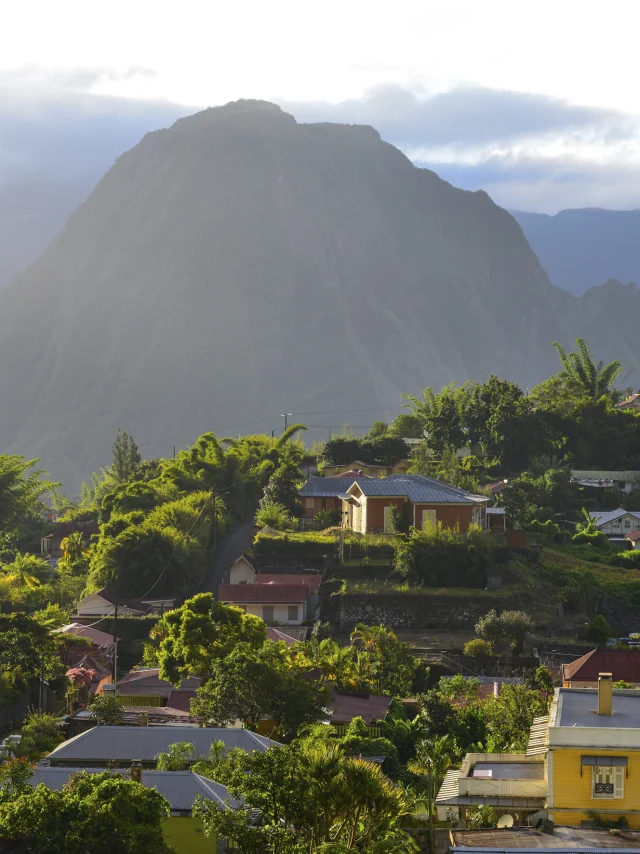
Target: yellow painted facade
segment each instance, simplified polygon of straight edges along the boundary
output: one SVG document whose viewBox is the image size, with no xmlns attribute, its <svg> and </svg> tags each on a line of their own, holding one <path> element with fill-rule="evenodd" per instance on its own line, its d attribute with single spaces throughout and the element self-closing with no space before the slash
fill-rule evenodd
<svg viewBox="0 0 640 854">
<path fill-rule="evenodd" d="M 551 750 L 547 762 L 549 810 L 556 824 L 579 826 L 586 820 L 585 810 L 592 809 L 609 819 L 625 815 L 631 830 L 640 830 L 640 750 L 631 750 L 627 748 L 608 750 L 599 747 L 587 748 L 558 748 Z M 605 798 L 593 796 L 593 767 L 581 765 L 581 756 L 591 752 L 600 756 L 625 757 L 628 763 L 628 767 L 620 769 L 623 787 L 623 797 Z"/>
<path fill-rule="evenodd" d="M 202 821 L 186 816 L 173 816 L 166 819 L 163 825 L 163 834 L 165 838 L 176 850 L 180 854 L 211 854 L 217 850 L 217 839 L 212 836 L 204 836 Z"/>
</svg>

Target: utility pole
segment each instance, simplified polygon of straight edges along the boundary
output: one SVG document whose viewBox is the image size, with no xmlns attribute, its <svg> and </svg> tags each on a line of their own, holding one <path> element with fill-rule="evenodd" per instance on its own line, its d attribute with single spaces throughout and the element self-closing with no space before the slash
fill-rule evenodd
<svg viewBox="0 0 640 854">
<path fill-rule="evenodd" d="M 284 419 L 284 431 L 288 430 L 287 429 L 288 423 L 288 418 L 293 414 L 291 413 L 281 413 L 281 417 L 285 418 Z"/>
<path fill-rule="evenodd" d="M 44 672 L 44 661 L 45 657 L 43 652 L 41 658 L 41 670 L 40 674 L 39 695 L 39 702 L 38 706 L 39 710 L 39 715 L 43 715 L 43 694 Z"/>
<path fill-rule="evenodd" d="M 114 615 L 113 626 L 114 647 L 112 676 L 114 687 L 114 696 L 117 696 L 117 647 L 118 643 L 116 631 L 117 631 L 118 603 L 117 591 L 116 596 Z"/>
<path fill-rule="evenodd" d="M 214 490 L 213 495 L 213 513 L 214 519 L 213 517 L 214 531 L 214 552 L 217 547 L 217 521 L 216 498 L 216 494 Z"/>
</svg>

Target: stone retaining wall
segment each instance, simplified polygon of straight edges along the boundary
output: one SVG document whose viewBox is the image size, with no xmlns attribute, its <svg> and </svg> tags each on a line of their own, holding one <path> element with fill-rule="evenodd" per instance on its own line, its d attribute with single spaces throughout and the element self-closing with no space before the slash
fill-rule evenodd
<svg viewBox="0 0 640 854">
<path fill-rule="evenodd" d="M 473 629 L 478 619 L 493 608 L 499 611 L 510 609 L 525 609 L 519 596 L 506 597 L 490 596 L 467 597 L 438 595 L 395 594 L 344 594 L 340 596 L 339 618 L 341 629 L 350 629 L 360 622 L 372 625 L 382 624 L 395 629 Z"/>
</svg>

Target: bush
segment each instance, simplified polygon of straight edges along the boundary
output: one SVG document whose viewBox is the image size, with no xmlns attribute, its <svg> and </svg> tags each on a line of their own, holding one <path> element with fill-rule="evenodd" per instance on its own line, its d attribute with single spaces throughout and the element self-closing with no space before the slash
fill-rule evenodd
<svg viewBox="0 0 640 854">
<path fill-rule="evenodd" d="M 589 625 L 585 636 L 587 640 L 592 641 L 600 645 L 604 645 L 611 635 L 611 628 L 602 614 L 597 614 L 591 621 Z"/>
<path fill-rule="evenodd" d="M 640 549 L 633 549 L 615 554 L 609 561 L 610 565 L 631 569 L 640 569 Z"/>
<path fill-rule="evenodd" d="M 527 614 L 521 611 L 505 611 L 498 616 L 495 609 L 491 609 L 487 614 L 478 620 L 475 627 L 476 633 L 493 647 L 501 640 L 507 641 L 511 651 L 514 655 L 521 655 L 525 638 L 533 626 L 531 619 Z"/>
<path fill-rule="evenodd" d="M 263 528 L 267 527 L 275 531 L 282 531 L 291 526 L 292 522 L 291 517 L 287 509 L 283 504 L 271 501 L 264 501 L 255 516 L 255 522 L 258 527 Z"/>
<path fill-rule="evenodd" d="M 439 524 L 429 530 L 421 531 L 413 529 L 408 539 L 399 544 L 396 551 L 396 569 L 409 578 L 427 586 L 438 587 L 456 587 L 485 588 L 487 572 L 495 563 L 494 542 L 491 533 L 473 528 L 466 536 L 457 530 L 450 530 Z"/>
<path fill-rule="evenodd" d="M 494 809 L 489 805 L 484 805 L 471 808 L 469 818 L 469 826 L 473 829 L 484 829 L 495 828 L 497 825 L 497 816 Z"/>
<path fill-rule="evenodd" d="M 102 694 L 97 696 L 89 705 L 89 710 L 93 713 L 97 723 L 102 725 L 111 726 L 116 726 L 122 723 L 124 711 L 124 703 L 118 697 L 107 694 Z"/>
<path fill-rule="evenodd" d="M 317 532 L 275 534 L 261 533 L 256 536 L 252 549 L 257 557 L 276 557 L 287 556 L 298 557 L 302 559 L 311 558 L 321 558 L 326 555 L 335 553 L 337 541 L 335 534 L 325 534 Z"/>
<path fill-rule="evenodd" d="M 600 531 L 590 532 L 582 531 L 571 537 L 571 542 L 576 545 L 588 545 L 601 552 L 608 552 L 612 548 L 607 535 Z"/>
<path fill-rule="evenodd" d="M 31 713 L 22 728 L 22 739 L 20 744 L 19 753 L 35 761 L 46 755 L 64 740 L 64 734 L 60 726 L 60 719 L 52 714 L 41 714 Z"/>
<path fill-rule="evenodd" d="M 492 654 L 492 647 L 489 642 L 480 638 L 475 638 L 465 643 L 463 650 L 464 655 L 480 660 L 489 658 Z"/>
</svg>

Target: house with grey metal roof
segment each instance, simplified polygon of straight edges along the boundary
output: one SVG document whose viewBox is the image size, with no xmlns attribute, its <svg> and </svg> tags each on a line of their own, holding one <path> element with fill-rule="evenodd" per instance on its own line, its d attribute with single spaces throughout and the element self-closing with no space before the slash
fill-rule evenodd
<svg viewBox="0 0 640 854">
<path fill-rule="evenodd" d="M 227 749 L 238 747 L 248 752 L 265 751 L 272 746 L 281 746 L 277 742 L 242 728 L 195 728 L 187 726 L 161 726 L 139 727 L 115 726 L 96 726 L 62 743 L 49 754 L 44 761 L 53 766 L 73 766 L 100 767 L 107 765 L 114 767 L 129 766 L 132 761 L 139 761 L 146 768 L 154 767 L 159 753 L 168 752 L 171 745 L 180 742 L 188 742 L 194 745 L 193 762 L 209 757 L 212 744 L 221 740 Z"/>
<path fill-rule="evenodd" d="M 600 471 L 590 470 L 571 470 L 571 476 L 574 481 L 581 485 L 596 488 L 616 488 L 624 492 L 631 492 L 640 488 L 640 471 L 626 470 L 628 471 L 608 471 L 604 470 Z"/>
<path fill-rule="evenodd" d="M 343 496 L 345 517 L 348 527 L 361 533 L 378 532 L 393 532 L 396 512 L 404 514 L 410 525 L 419 528 L 438 524 L 451 529 L 456 528 L 466 533 L 473 523 L 486 528 L 486 510 L 489 500 L 488 496 L 480 496 L 422 475 L 394 474 L 382 479 L 356 479 L 348 488 Z"/>
<path fill-rule="evenodd" d="M 170 810 L 170 815 L 163 819 L 162 828 L 164 838 L 178 854 L 192 854 L 197 851 L 213 852 L 230 850 L 228 843 L 214 835 L 204 837 L 202 820 L 192 810 L 197 797 L 213 803 L 221 810 L 229 809 L 235 810 L 243 806 L 242 801 L 232 798 L 225 786 L 191 771 L 160 771 L 137 768 L 115 772 L 104 767 L 71 767 L 45 766 L 38 764 L 30 781 L 33 786 L 43 785 L 53 791 L 60 791 L 69 781 L 72 775 L 81 772 L 97 774 L 108 770 L 120 774 L 126 779 L 135 779 L 147 788 L 154 789 L 167 800 Z"/>
<path fill-rule="evenodd" d="M 161 771 L 144 769 L 139 780 L 147 788 L 155 789 L 169 801 L 172 815 L 190 815 L 196 797 L 200 796 L 217 804 L 221 807 L 229 807 L 235 810 L 241 803 L 232 798 L 224 786 L 191 771 Z M 30 781 L 33 786 L 43 784 L 52 790 L 62 790 L 72 775 L 83 771 L 95 774 L 110 770 L 106 768 L 51 766 L 37 765 Z M 131 772 L 123 770 L 119 772 L 129 780 Z"/>
<path fill-rule="evenodd" d="M 354 481 L 354 475 L 343 477 L 335 476 L 327 477 L 311 476 L 299 491 L 299 495 L 305 517 L 312 518 L 321 512 L 326 511 L 342 512 L 342 496 Z"/>
<path fill-rule="evenodd" d="M 620 508 L 616 510 L 603 512 L 593 512 L 589 514 L 594 521 L 597 529 L 603 532 L 611 539 L 623 539 L 628 535 L 640 528 L 640 510 L 636 511 L 631 511 Z M 637 504 L 640 505 L 640 498 Z"/>
</svg>

